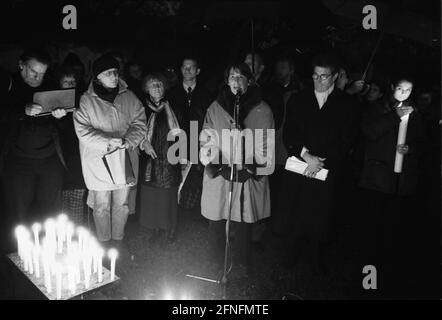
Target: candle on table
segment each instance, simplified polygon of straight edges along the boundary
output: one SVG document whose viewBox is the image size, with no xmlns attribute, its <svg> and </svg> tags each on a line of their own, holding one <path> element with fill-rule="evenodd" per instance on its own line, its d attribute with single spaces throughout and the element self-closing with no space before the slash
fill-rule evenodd
<svg viewBox="0 0 442 320">
<path fill-rule="evenodd" d="M 115 267 L 116 259 L 118 254 L 116 249 L 112 248 L 113 249 L 109 249 L 108 254 L 108 256 L 111 261 L 111 271 L 110 280 L 113 281 L 114 281 L 115 277 Z"/>
<path fill-rule="evenodd" d="M 33 259 L 32 257 L 33 245 L 32 243 L 28 238 L 27 242 L 26 249 L 28 265 L 29 273 L 32 274 L 34 273 Z"/>
<path fill-rule="evenodd" d="M 102 248 L 98 247 L 97 249 L 98 267 L 97 271 L 98 275 L 98 281 L 100 284 L 103 280 L 102 275 L 102 261 L 104 250 Z"/>
<path fill-rule="evenodd" d="M 25 227 L 21 225 L 20 225 L 15 228 L 15 234 L 17 241 L 17 248 L 19 256 L 21 260 L 24 260 L 23 249 L 23 240 L 25 231 Z"/>
<path fill-rule="evenodd" d="M 65 227 L 66 235 L 67 249 L 68 255 L 71 251 L 72 239 L 72 237 L 74 231 L 74 227 L 73 225 L 69 220 L 66 224 L 66 229 Z"/>
<path fill-rule="evenodd" d="M 74 269 L 75 282 L 76 284 L 80 283 L 80 268 L 79 253 L 78 242 L 74 241 L 72 243 L 72 253 Z"/>
<path fill-rule="evenodd" d="M 58 243 L 58 253 L 61 254 L 63 249 L 63 245 L 65 237 L 65 225 L 68 219 L 66 215 L 64 214 L 60 214 L 57 218 L 57 226 L 56 224 Z"/>
<path fill-rule="evenodd" d="M 42 228 L 40 223 L 35 223 L 32 225 L 32 229 L 34 237 L 34 242 L 35 246 L 40 246 L 39 237 L 39 232 L 41 231 L 41 227 Z"/>
<path fill-rule="evenodd" d="M 33 251 L 33 257 L 35 272 L 36 278 L 40 278 L 40 264 L 39 260 L 40 256 L 40 247 L 38 246 L 34 246 Z"/>
<path fill-rule="evenodd" d="M 50 246 L 54 248 L 56 248 L 56 243 L 55 224 L 55 220 L 52 218 L 50 218 L 46 220 L 44 226 L 46 235 L 49 240 Z"/>
<path fill-rule="evenodd" d="M 52 290 L 51 285 L 51 273 L 50 269 L 49 258 L 47 254 L 47 252 L 43 252 L 43 262 L 44 276 L 45 286 L 48 293 L 51 293 Z"/>
<path fill-rule="evenodd" d="M 71 294 L 75 294 L 76 287 L 75 278 L 75 263 L 74 256 L 71 255 L 68 259 L 68 284 Z"/>
<path fill-rule="evenodd" d="M 61 299 L 62 285 L 62 268 L 61 264 L 57 263 L 55 268 L 56 272 L 56 294 L 57 300 Z"/>
</svg>

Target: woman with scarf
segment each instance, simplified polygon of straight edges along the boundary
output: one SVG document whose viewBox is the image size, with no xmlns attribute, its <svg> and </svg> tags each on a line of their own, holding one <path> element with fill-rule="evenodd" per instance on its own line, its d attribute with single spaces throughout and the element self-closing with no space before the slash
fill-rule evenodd
<svg viewBox="0 0 442 320">
<path fill-rule="evenodd" d="M 271 109 L 262 99 L 259 87 L 253 84 L 253 78 L 250 68 L 244 63 L 230 65 L 224 72 L 225 83 L 220 89 L 218 97 L 210 106 L 207 111 L 200 140 L 202 145 L 200 157 L 205 167 L 201 205 L 203 217 L 209 219 L 213 237 L 211 242 L 215 260 L 215 265 L 219 266 L 224 256 L 225 232 L 225 223 L 229 216 L 229 205 L 231 166 L 233 162 L 237 172 L 233 179 L 233 187 L 230 218 L 232 222 L 231 226 L 235 234 L 233 253 L 233 260 L 236 265 L 242 267 L 238 270 L 249 272 L 253 264 L 250 247 L 251 243 L 251 228 L 253 223 L 270 216 L 270 195 L 269 184 L 267 175 L 271 174 L 274 168 L 274 131 L 274 121 Z M 253 135 L 252 139 L 244 138 L 244 145 L 236 144 L 235 152 L 231 152 L 229 141 L 240 141 L 234 134 L 235 127 L 239 128 L 239 135 L 247 136 L 246 131 Z M 237 127 L 235 124 L 234 109 L 239 109 Z M 222 141 L 227 133 L 228 141 Z M 234 139 L 229 138 L 233 133 Z M 216 153 L 220 157 L 213 157 Z M 234 107 L 239 103 L 239 108 Z"/>
<path fill-rule="evenodd" d="M 141 178 L 140 203 L 140 223 L 142 226 L 153 230 L 153 235 L 151 241 L 157 240 L 165 230 L 169 242 L 175 241 L 176 237 L 176 232 L 178 203 L 177 198 L 178 192 L 178 188 L 181 178 L 181 170 L 179 164 L 174 165 L 170 163 L 167 157 L 168 148 L 174 143 L 166 139 L 170 131 L 175 135 L 180 131 L 177 119 L 168 101 L 164 98 L 167 85 L 167 80 L 161 73 L 152 73 L 145 77 L 142 84 L 142 88 L 145 94 L 144 102 L 146 110 L 150 115 L 147 126 L 148 127 L 146 136 L 140 148 L 146 153 L 145 165 L 144 174 Z"/>
</svg>

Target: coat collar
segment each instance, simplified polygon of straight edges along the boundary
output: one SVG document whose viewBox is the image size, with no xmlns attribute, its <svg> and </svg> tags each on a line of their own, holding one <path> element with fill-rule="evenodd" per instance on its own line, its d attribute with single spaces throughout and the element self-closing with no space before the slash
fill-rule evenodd
<svg viewBox="0 0 442 320">
<path fill-rule="evenodd" d="M 119 95 L 123 93 L 128 90 L 128 88 L 127 84 L 124 80 L 120 79 L 118 84 L 119 88 L 118 96 Z M 93 81 L 91 81 L 88 88 L 87 92 L 91 95 L 94 96 L 99 96 L 94 92 L 93 85 Z"/>
</svg>

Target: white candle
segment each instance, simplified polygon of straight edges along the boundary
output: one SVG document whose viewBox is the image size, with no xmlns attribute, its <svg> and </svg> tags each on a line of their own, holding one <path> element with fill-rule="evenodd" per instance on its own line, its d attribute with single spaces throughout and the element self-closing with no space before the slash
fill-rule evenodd
<svg viewBox="0 0 442 320">
<path fill-rule="evenodd" d="M 75 261 L 73 256 L 70 256 L 68 260 L 68 284 L 71 294 L 75 294 L 76 287 L 75 278 Z"/>
<path fill-rule="evenodd" d="M 409 114 L 406 115 L 402 117 L 401 116 L 401 121 L 399 127 L 397 142 L 397 145 L 405 144 L 409 118 Z M 402 172 L 402 168 L 404 155 L 396 151 L 396 155 L 395 159 L 394 170 L 395 173 L 400 173 Z M 398 108 L 401 107 L 402 103 L 401 101 L 398 107 Z"/>
<path fill-rule="evenodd" d="M 80 283 L 80 266 L 79 255 L 78 242 L 74 241 L 72 243 L 72 253 L 74 269 L 75 282 L 76 284 Z"/>
<path fill-rule="evenodd" d="M 90 271 L 89 256 L 87 252 L 84 252 L 83 255 L 82 259 L 83 261 L 84 281 L 84 285 L 86 289 L 89 289 L 90 283 L 90 277 L 91 273 Z"/>
<path fill-rule="evenodd" d="M 28 239 L 27 241 L 26 250 L 28 265 L 29 273 L 32 274 L 34 273 L 34 269 L 32 256 L 33 246 L 32 242 Z"/>
<path fill-rule="evenodd" d="M 40 246 L 39 237 L 39 233 L 41 229 L 41 224 L 39 223 L 35 223 L 32 225 L 32 229 L 34 236 L 34 242 L 35 246 Z"/>
<path fill-rule="evenodd" d="M 56 270 L 56 294 L 57 300 L 61 299 L 62 285 L 62 266 L 58 263 L 57 263 L 55 268 Z"/>
<path fill-rule="evenodd" d="M 50 218 L 46 220 L 44 225 L 45 229 L 45 232 L 48 239 L 51 247 L 56 248 L 56 243 L 55 224 L 55 220 L 51 218 Z"/>
<path fill-rule="evenodd" d="M 100 284 L 103 280 L 102 275 L 102 262 L 103 254 L 104 252 L 102 248 L 98 247 L 97 249 L 98 267 L 97 274 L 98 272 L 98 281 Z"/>
<path fill-rule="evenodd" d="M 25 227 L 21 225 L 20 225 L 15 228 L 15 234 L 17 241 L 17 248 L 18 254 L 20 258 L 23 262 L 24 259 L 23 248 L 23 241 L 25 229 Z"/>
<path fill-rule="evenodd" d="M 69 255 L 71 251 L 72 240 L 72 236 L 74 231 L 74 227 L 72 223 L 69 220 L 66 224 L 66 230 L 65 228 L 66 233 L 67 251 Z"/>
<path fill-rule="evenodd" d="M 108 256 L 111 261 L 111 271 L 110 280 L 113 281 L 115 280 L 115 266 L 117 255 L 118 255 L 117 250 L 112 248 L 113 249 L 109 249 L 108 254 Z"/>
<path fill-rule="evenodd" d="M 40 264 L 39 260 L 40 256 L 40 247 L 38 246 L 34 246 L 33 251 L 33 257 L 35 272 L 36 278 L 40 278 Z"/>
<path fill-rule="evenodd" d="M 58 253 L 61 254 L 63 250 L 63 245 L 65 237 L 65 225 L 68 219 L 66 215 L 64 214 L 60 214 L 57 218 L 57 226 L 56 224 L 58 243 Z"/>
<path fill-rule="evenodd" d="M 84 233 L 85 229 L 84 228 L 80 226 L 81 227 L 77 227 L 76 231 L 78 238 L 78 240 L 79 250 L 82 251 L 84 239 Z"/>
<path fill-rule="evenodd" d="M 49 258 L 46 252 L 44 252 L 43 255 L 43 264 L 44 274 L 45 286 L 48 293 L 51 293 L 52 289 L 51 284 L 51 276 L 50 267 Z"/>
</svg>

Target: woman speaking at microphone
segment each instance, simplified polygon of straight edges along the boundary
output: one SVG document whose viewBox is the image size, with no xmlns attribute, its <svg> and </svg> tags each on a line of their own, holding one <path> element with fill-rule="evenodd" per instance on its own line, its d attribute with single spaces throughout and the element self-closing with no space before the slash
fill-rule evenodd
<svg viewBox="0 0 442 320">
<path fill-rule="evenodd" d="M 270 216 L 270 196 L 268 176 L 273 168 L 273 141 L 268 143 L 267 134 L 274 129 L 273 115 L 269 106 L 262 100 L 259 88 L 253 84 L 253 78 L 250 68 L 244 63 L 228 65 L 224 73 L 225 84 L 221 87 L 217 98 L 210 106 L 207 111 L 200 140 L 202 144 L 201 155 L 201 160 L 205 167 L 201 205 L 203 216 L 210 220 L 212 252 L 214 253 L 215 265 L 219 266 L 224 256 L 225 232 L 225 220 L 229 219 L 229 211 L 234 235 L 232 250 L 234 266 L 243 266 L 239 270 L 250 272 L 252 259 L 250 247 L 251 241 L 251 227 L 253 223 Z M 246 132 L 253 135 L 253 139 L 241 138 Z M 230 181 L 232 177 L 234 182 L 232 191 Z M 236 136 L 233 129 L 239 129 Z M 245 143 L 237 144 L 244 139 Z M 229 141 L 223 141 L 227 136 Z"/>
</svg>

